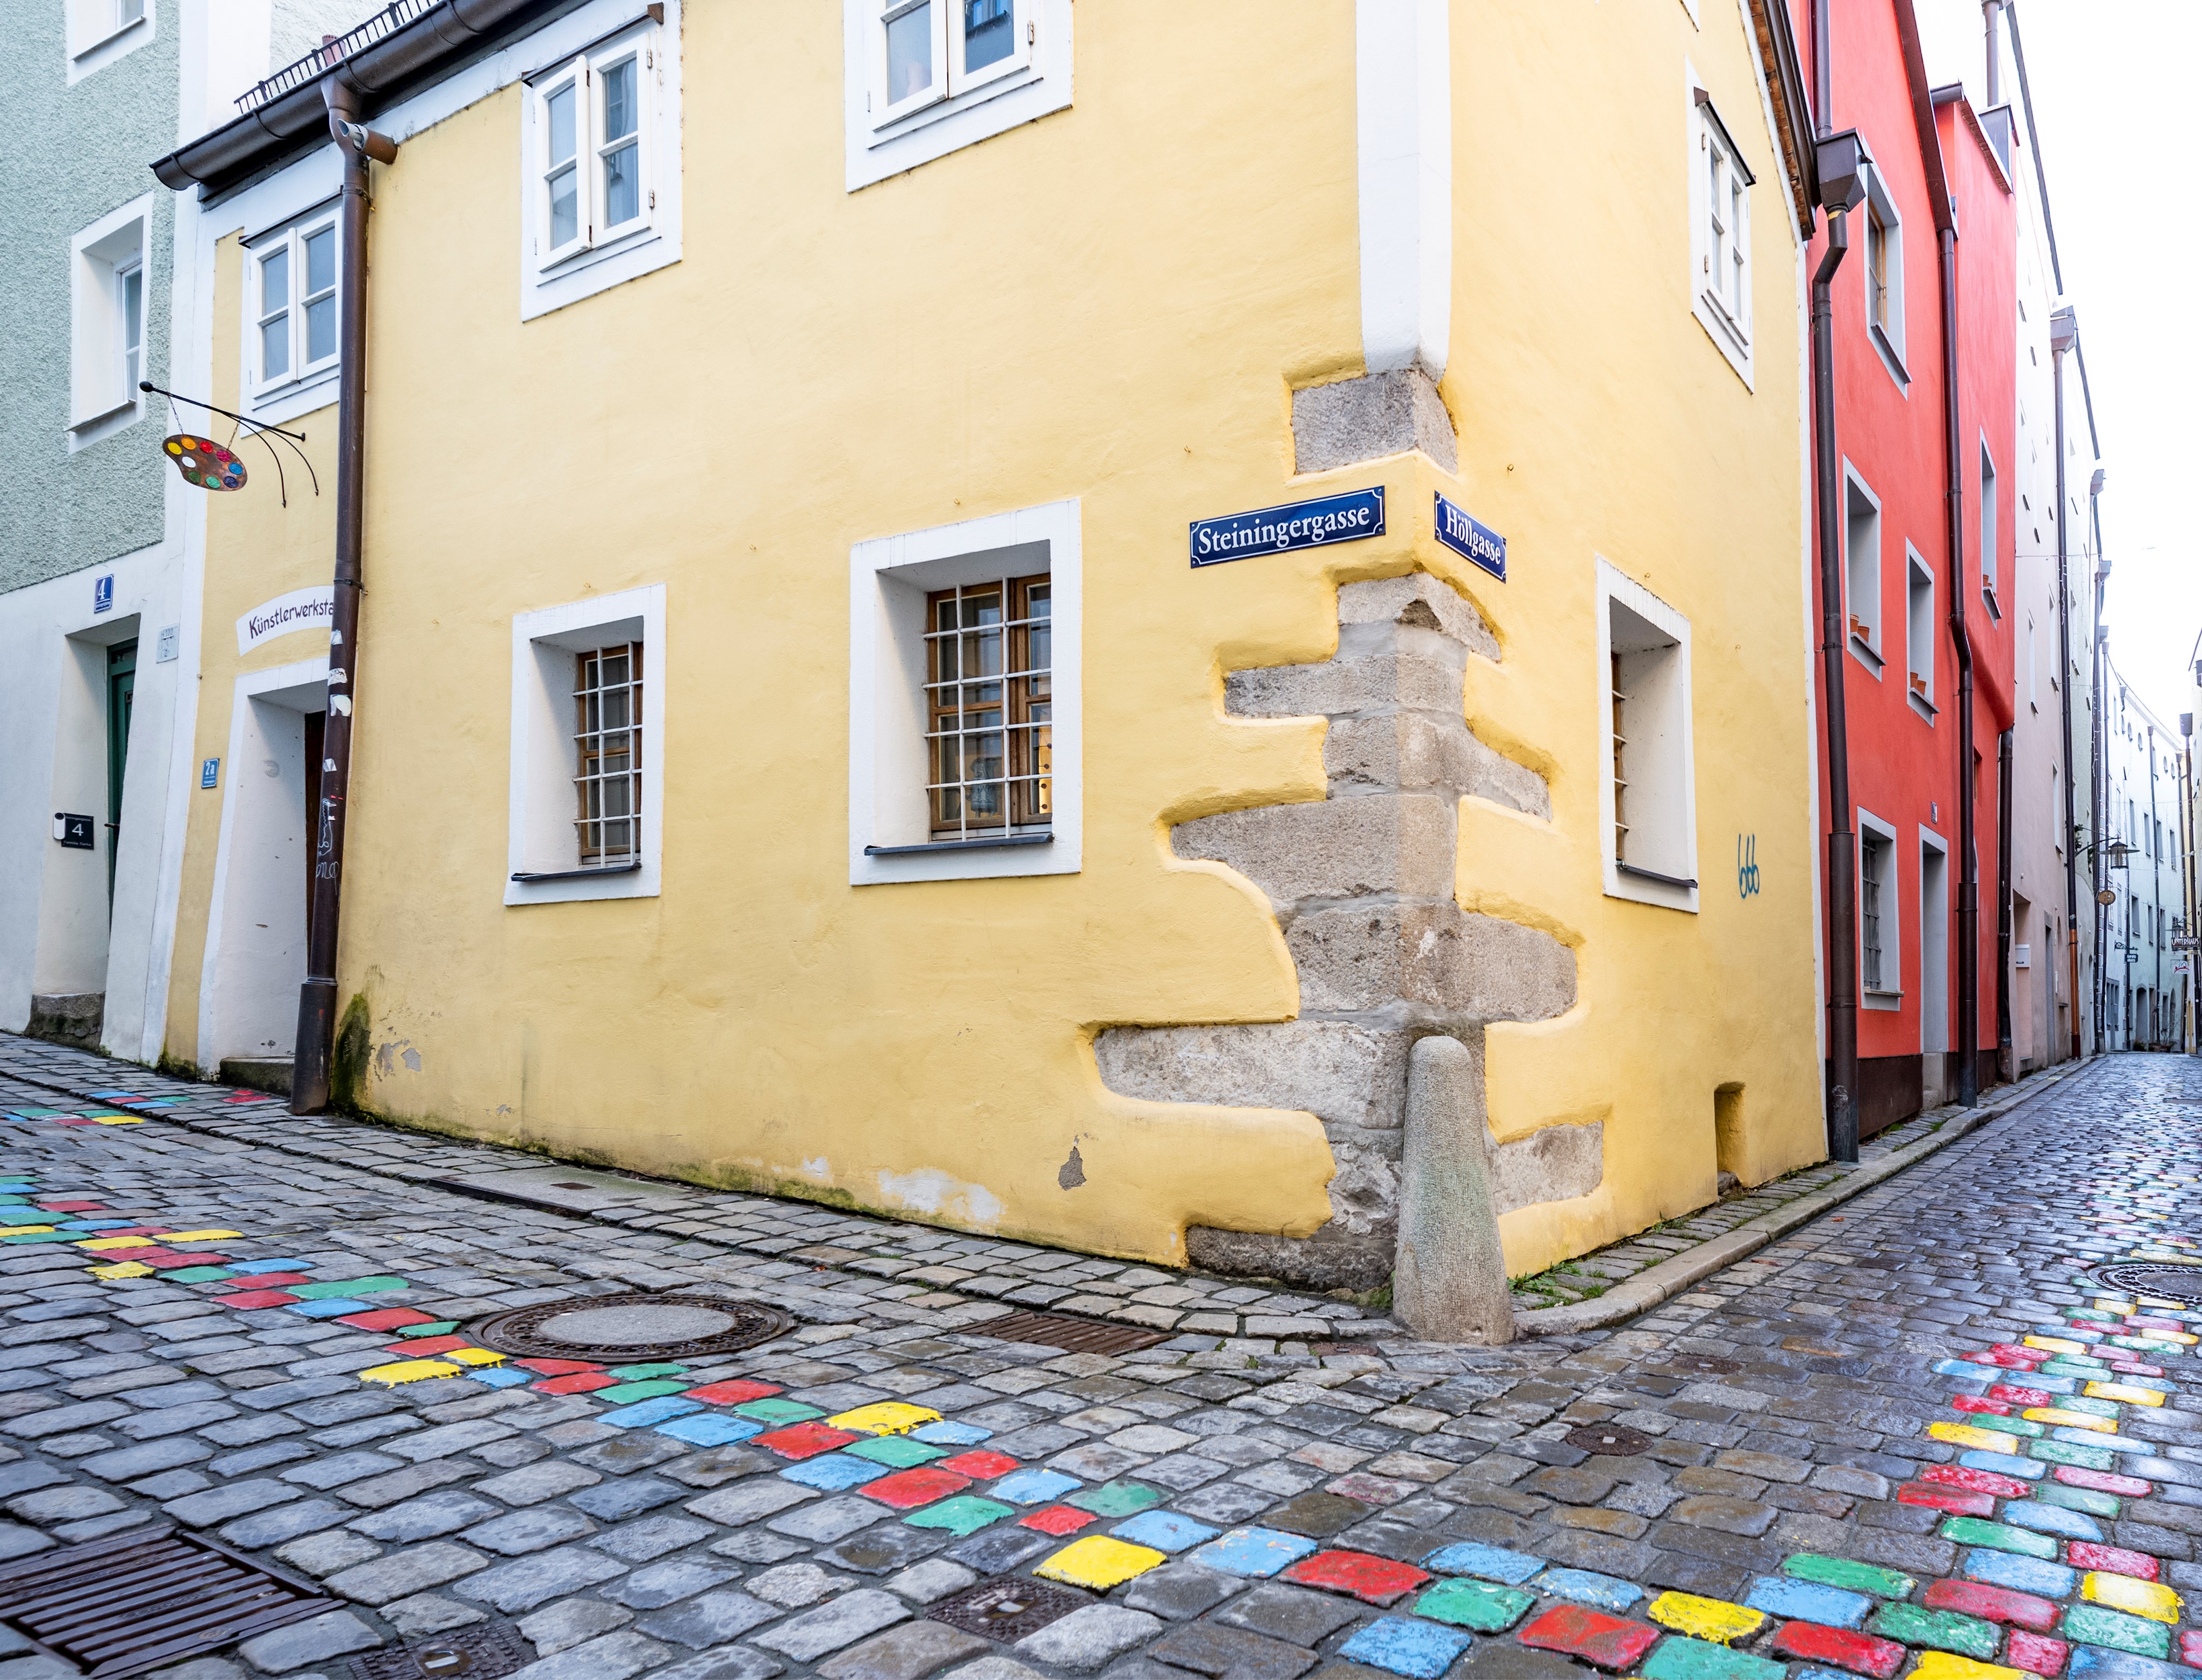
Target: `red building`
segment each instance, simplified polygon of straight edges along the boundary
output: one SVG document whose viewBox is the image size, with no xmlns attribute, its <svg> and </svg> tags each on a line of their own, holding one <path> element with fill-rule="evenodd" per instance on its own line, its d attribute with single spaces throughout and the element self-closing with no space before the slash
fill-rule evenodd
<svg viewBox="0 0 2202 1680">
<path fill-rule="evenodd" d="M 2009 867 L 2003 832 L 2015 657 L 2008 598 L 2015 551 L 2017 206 L 2003 165 L 1961 88 L 1928 88 L 1911 0 L 1796 0 L 1822 139 L 1822 196 L 1852 207 L 1825 220 L 1810 252 L 1828 314 L 1815 356 L 1815 379 L 1832 385 L 1833 450 L 1817 450 L 1815 492 L 1821 601 L 1822 821 L 1827 834 L 1831 1144 L 1842 1153 L 1841 1089 L 1855 1102 L 1858 1135 L 1867 1136 L 1927 1105 L 1962 1099 L 1994 1080 Z M 1845 993 L 1854 1005 L 1856 1074 L 1844 1066 Z M 1840 861 L 1847 835 L 1855 895 L 1846 905 Z M 1829 717 L 1834 668 L 1841 670 L 1840 704 Z M 1848 247 L 1828 275 L 1830 242 Z"/>
</svg>

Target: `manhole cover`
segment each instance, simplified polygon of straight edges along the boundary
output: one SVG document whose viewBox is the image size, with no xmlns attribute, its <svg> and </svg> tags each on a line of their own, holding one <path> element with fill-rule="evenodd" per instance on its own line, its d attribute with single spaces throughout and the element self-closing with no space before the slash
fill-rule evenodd
<svg viewBox="0 0 2202 1680">
<path fill-rule="evenodd" d="M 67 1659 L 98 1680 L 112 1680 L 184 1662 L 276 1628 L 324 1613 L 339 1603 L 306 1582 L 259 1566 L 202 1536 L 166 1530 L 72 1546 L 0 1569 L 0 1617 L 49 1654 Z"/>
<path fill-rule="evenodd" d="M 424 1680 L 424 1677 L 464 1676 L 469 1680 L 492 1680 L 512 1674 L 536 1659 L 533 1648 L 509 1629 L 488 1624 L 440 1635 L 392 1649 L 382 1649 L 350 1659 L 356 1680 Z"/>
<path fill-rule="evenodd" d="M 1742 1368 L 1740 1362 L 1716 1356 L 1699 1354 L 1676 1354 L 1665 1360 L 1665 1368 L 1678 1371 L 1701 1374 L 1724 1375 L 1738 1373 Z"/>
<path fill-rule="evenodd" d="M 2102 1267 L 2096 1275 L 2105 1282 L 2121 1288 L 2202 1306 L 2202 1268 L 2147 1264 L 2128 1264 Z"/>
<path fill-rule="evenodd" d="M 965 1333 L 999 1340 L 1053 1347 L 1069 1351 L 1113 1354 L 1145 1348 L 1166 1339 L 1162 1333 L 1039 1312 L 1014 1313 L 970 1326 Z"/>
<path fill-rule="evenodd" d="M 793 1328 L 794 1319 L 775 1309 L 709 1296 L 674 1293 L 639 1293 L 548 1301 L 495 1316 L 471 1330 L 473 1339 L 495 1350 L 515 1355 L 633 1362 L 641 1359 L 697 1358 L 739 1351 L 773 1339 Z"/>
<path fill-rule="evenodd" d="M 939 1601 L 926 1612 L 927 1618 L 1001 1643 L 1013 1643 L 1092 1601 L 1085 1595 L 1026 1577 L 1001 1576 Z"/>
<path fill-rule="evenodd" d="M 1616 1424 L 1580 1425 L 1569 1430 L 1564 1438 L 1569 1444 L 1581 1451 L 1601 1456 L 1637 1456 L 1652 1447 L 1654 1438 L 1635 1429 Z"/>
</svg>

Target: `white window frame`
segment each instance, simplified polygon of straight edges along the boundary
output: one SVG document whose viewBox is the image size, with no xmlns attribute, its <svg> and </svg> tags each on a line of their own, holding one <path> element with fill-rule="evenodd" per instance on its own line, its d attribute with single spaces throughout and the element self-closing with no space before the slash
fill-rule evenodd
<svg viewBox="0 0 2202 1680">
<path fill-rule="evenodd" d="M 855 192 L 1071 104 L 1073 0 L 1011 0 L 1014 49 L 1009 56 L 969 74 L 961 69 L 965 0 L 844 0 L 845 190 Z M 898 100 L 891 99 L 887 81 L 887 26 L 927 6 L 936 74 L 930 87 Z"/>
<path fill-rule="evenodd" d="M 70 86 L 154 39 L 156 32 L 156 0 L 65 0 L 65 82 Z"/>
<path fill-rule="evenodd" d="M 1075 498 L 855 544 L 851 552 L 849 862 L 851 885 L 1074 874 L 1082 868 L 1081 503 Z M 1046 572 L 1051 588 L 1052 839 L 1045 844 L 1004 843 L 1005 836 L 971 840 L 933 841 L 928 799 L 926 605 L 933 590 Z"/>
<path fill-rule="evenodd" d="M 1999 570 L 1999 509 L 1998 504 L 2000 477 L 1985 433 L 1979 438 L 1979 509 L 1976 520 L 1981 547 L 1980 561 L 1983 600 L 1993 620 L 2002 618 L 1998 590 Z"/>
<path fill-rule="evenodd" d="M 1843 507 L 1845 643 L 1851 655 L 1879 679 L 1885 663 L 1886 612 L 1884 566 L 1887 536 L 1882 502 L 1846 457 L 1844 463 L 1845 500 Z M 1875 545 L 1872 567 L 1866 575 L 1871 586 L 1870 614 L 1859 613 L 1859 575 L 1852 560 L 1852 496 L 1863 498 L 1871 508 Z M 1856 623 L 1863 622 L 1869 634 L 1859 635 Z"/>
<path fill-rule="evenodd" d="M 1689 209 L 1691 221 L 1689 291 L 1693 314 L 1748 389 L 1753 387 L 1754 272 L 1752 259 L 1751 199 L 1756 177 L 1718 112 L 1710 94 L 1698 84 L 1695 71 L 1685 66 L 1688 87 Z M 1737 290 L 1732 300 L 1726 287 L 1731 280 Z M 1716 182 L 1727 186 L 1725 194 L 1716 193 Z M 1727 206 L 1714 202 L 1725 196 Z"/>
<path fill-rule="evenodd" d="M 1902 221 L 1881 172 L 1869 153 L 1864 175 L 1868 204 L 1860 208 L 1860 303 L 1869 336 L 1893 379 L 1907 392 L 1911 380 L 1906 364 L 1905 245 Z M 1885 327 L 1874 318 L 1872 267 L 1869 260 L 1867 206 L 1879 216 L 1887 245 L 1886 262 L 1887 324 Z"/>
<path fill-rule="evenodd" d="M 521 319 L 533 319 L 680 260 L 681 232 L 681 95 L 679 0 L 667 0 L 664 22 L 639 19 L 592 40 L 560 50 L 522 79 Z M 609 144 L 603 137 L 603 71 L 631 58 L 637 67 L 637 215 L 615 225 L 604 225 L 600 154 Z M 548 100 L 568 85 L 580 86 L 575 140 L 579 182 L 576 238 L 550 247 Z"/>
<path fill-rule="evenodd" d="M 1905 903 L 1901 881 L 1901 853 L 1895 825 L 1857 807 L 1856 867 L 1859 901 L 1858 968 L 1861 1007 L 1872 1010 L 1897 1011 L 1902 1005 L 1901 916 L 1896 907 Z M 1879 917 L 1884 981 L 1893 978 L 1896 985 L 1869 989 L 1865 983 L 1863 893 L 1866 837 L 1869 834 L 1885 849 L 1888 877 L 1882 881 Z"/>
<path fill-rule="evenodd" d="M 142 394 L 126 382 L 121 276 L 134 269 L 150 279 L 150 230 L 153 225 L 153 195 L 148 194 L 117 208 L 74 236 L 70 247 L 71 315 L 70 408 L 66 435 L 70 452 L 112 435 L 135 423 L 145 412 Z M 140 294 L 141 378 L 151 311 L 151 288 L 148 282 Z"/>
<path fill-rule="evenodd" d="M 1932 725 L 1939 706 L 1934 696 L 1936 635 L 1936 587 L 1933 569 L 1908 540 L 1905 545 L 1906 699 L 1912 710 Z M 1923 618 L 1915 604 L 1916 593 L 1923 583 L 1925 606 Z M 1923 679 L 1923 689 L 1913 678 Z"/>
<path fill-rule="evenodd" d="M 666 585 L 656 584 L 516 615 L 512 622 L 512 695 L 508 857 L 503 900 L 507 906 L 660 896 L 667 676 Z M 644 645 L 639 869 L 581 871 L 574 820 L 576 759 L 574 697 L 577 656 L 623 640 Z M 562 874 L 577 872 L 556 880 L 518 881 L 510 877 L 521 873 Z"/>
<path fill-rule="evenodd" d="M 1699 906 L 1689 621 L 1601 556 L 1596 557 L 1597 666 L 1594 674 L 1601 731 L 1600 809 L 1604 892 L 1607 896 L 1695 914 Z M 1630 770 L 1630 834 L 1639 854 L 1631 868 L 1619 863 L 1616 805 L 1611 769 L 1616 746 L 1611 694 L 1616 604 L 1667 640 L 1673 658 L 1660 668 L 1661 687 L 1631 696 L 1640 710 L 1630 721 L 1623 767 Z M 1647 769 L 1662 780 L 1640 775 Z"/>
<path fill-rule="evenodd" d="M 333 400 L 342 347 L 343 233 L 339 205 L 332 200 L 261 232 L 245 240 L 242 278 L 244 389 L 248 394 L 248 409 L 256 412 L 274 404 L 284 404 L 327 386 L 327 400 Z M 326 298 L 333 298 L 338 325 L 330 354 L 307 361 L 306 304 Z M 306 240 L 326 231 L 333 235 L 335 287 L 326 292 L 308 292 Z M 283 371 L 271 376 L 264 371 L 262 325 L 280 314 L 284 316 L 290 361 Z M 263 309 L 262 266 L 280 252 L 286 259 L 287 298 L 281 312 Z"/>
</svg>

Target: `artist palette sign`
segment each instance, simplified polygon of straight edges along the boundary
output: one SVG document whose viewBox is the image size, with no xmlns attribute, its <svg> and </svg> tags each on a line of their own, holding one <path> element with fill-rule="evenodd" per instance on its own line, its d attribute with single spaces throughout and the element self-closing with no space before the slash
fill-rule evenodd
<svg viewBox="0 0 2202 1680">
<path fill-rule="evenodd" d="M 323 585 L 292 592 L 269 600 L 240 616 L 236 622 L 238 652 L 244 654 L 271 639 L 298 630 L 332 628 L 333 621 L 333 586 Z"/>
</svg>

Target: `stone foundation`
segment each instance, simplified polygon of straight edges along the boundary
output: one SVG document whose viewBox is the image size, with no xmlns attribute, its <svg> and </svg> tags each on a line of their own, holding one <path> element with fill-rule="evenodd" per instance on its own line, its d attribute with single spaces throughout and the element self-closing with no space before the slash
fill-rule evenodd
<svg viewBox="0 0 2202 1680">
<path fill-rule="evenodd" d="M 76 1048 L 98 1052 L 103 1022 L 103 993 L 33 995 L 30 1020 L 25 1029 L 26 1035 Z"/>
<path fill-rule="evenodd" d="M 1455 898 L 1458 801 L 1472 795 L 1549 817 L 1544 780 L 1481 742 L 1468 728 L 1462 699 L 1468 659 L 1498 657 L 1497 643 L 1471 604 L 1440 580 L 1420 575 L 1342 587 L 1339 651 L 1323 663 L 1234 671 L 1227 677 L 1227 707 L 1234 716 L 1325 716 L 1326 799 L 1232 811 L 1177 825 L 1171 838 L 1176 855 L 1221 862 L 1261 887 L 1276 915 L 1300 980 L 1300 1017 L 1275 1024 L 1107 1029 L 1095 1041 L 1099 1073 L 1111 1091 L 1143 1100 L 1305 1109 L 1321 1120 L 1336 1160 L 1329 1222 L 1307 1239 L 1193 1227 L 1186 1236 L 1193 1264 L 1319 1288 L 1363 1291 L 1384 1283 L 1394 1268 L 1408 1050 L 1420 1036 L 1454 1036 L 1469 1049 L 1480 1103 L 1485 1025 L 1557 1017 L 1575 1001 L 1574 954 L 1543 931 L 1461 910 Z M 1601 1126 L 1553 1127 L 1491 1152 L 1489 1170 L 1498 1211 L 1587 1194 L 1603 1177 Z"/>
</svg>

